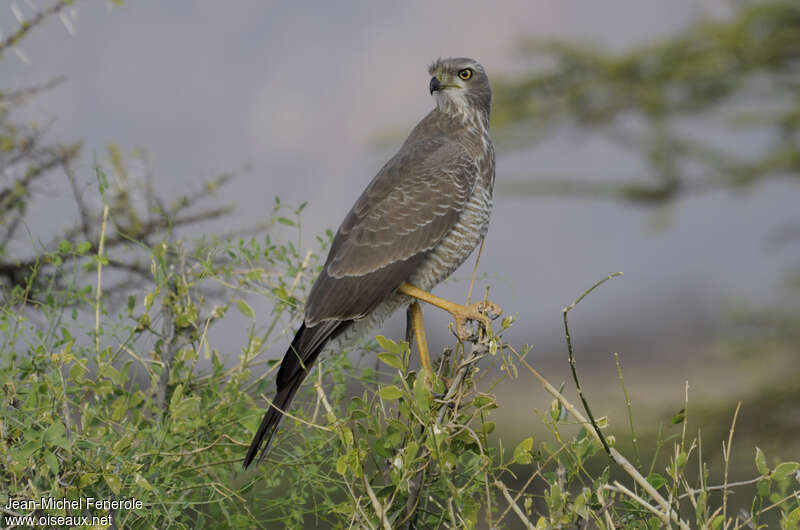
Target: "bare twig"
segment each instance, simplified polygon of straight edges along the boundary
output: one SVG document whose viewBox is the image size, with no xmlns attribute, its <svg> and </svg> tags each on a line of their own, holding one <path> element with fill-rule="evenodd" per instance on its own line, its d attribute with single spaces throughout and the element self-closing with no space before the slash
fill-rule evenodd
<svg viewBox="0 0 800 530">
<path fill-rule="evenodd" d="M 75 200 L 80 218 L 80 229 L 87 241 L 91 241 L 91 236 L 89 231 L 90 225 L 89 210 L 83 200 L 83 195 L 79 189 L 76 178 L 68 160 L 61 165 L 64 171 L 70 184 L 71 189 L 73 193 L 73 199 Z"/>
<path fill-rule="evenodd" d="M 589 294 L 598 287 L 607 281 L 621 275 L 623 272 L 616 272 L 597 282 L 576 299 L 573 303 L 563 309 L 562 312 L 570 366 L 574 382 L 585 411 L 589 417 L 592 427 L 607 453 L 610 454 L 611 450 L 604 436 L 597 425 L 580 385 L 576 369 L 571 336 L 568 323 L 568 312 L 573 309 Z"/>
<path fill-rule="evenodd" d="M 319 400 L 323 405 L 327 413 L 331 418 L 335 418 L 334 412 L 326 396 L 322 387 L 321 380 L 321 375 L 322 371 L 318 370 L 319 377 L 317 381 L 314 386 Z"/>
<path fill-rule="evenodd" d="M 617 481 L 614 482 L 614 487 L 618 491 L 628 496 L 636 501 L 636 503 L 643 507 L 661 519 L 664 524 L 669 528 L 670 526 L 669 520 L 664 516 L 666 515 L 639 496 Z"/>
<path fill-rule="evenodd" d="M 361 515 L 364 524 L 367 528 L 372 529 L 375 527 L 370 523 L 369 518 L 361 506 L 361 497 L 357 497 L 349 481 L 345 481 L 346 486 L 354 503 L 357 513 Z"/>
<path fill-rule="evenodd" d="M 109 209 L 108 205 L 104 205 L 103 216 L 101 227 L 101 232 L 98 245 L 97 260 L 97 278 L 95 302 L 95 347 L 99 363 L 100 349 L 100 313 L 102 290 L 102 264 L 105 242 L 105 238 Z"/>
<path fill-rule="evenodd" d="M 366 491 L 376 513 L 380 519 L 382 526 L 385 530 L 392 530 L 392 527 L 386 516 L 386 509 L 380 502 L 370 485 L 365 476 L 362 473 L 362 480 Z"/>
<path fill-rule="evenodd" d="M 13 185 L 7 187 L 0 191 L 0 214 L 12 208 L 15 201 L 19 200 L 17 190 L 26 190 L 30 183 L 38 178 L 48 171 L 77 157 L 80 150 L 80 144 L 74 144 L 68 146 L 43 150 L 43 156 L 38 157 L 35 164 L 27 167 L 24 176 L 16 180 Z"/>
<path fill-rule="evenodd" d="M 696 494 L 705 491 L 715 491 L 722 490 L 726 488 L 731 488 L 750 485 L 754 484 L 762 480 L 763 476 L 759 476 L 752 479 L 724 484 L 715 486 L 711 486 L 695 489 L 687 489 L 686 493 L 681 494 L 677 499 L 683 499 L 692 494 Z"/>
<path fill-rule="evenodd" d="M 329 432 L 336 432 L 332 428 L 322 425 L 313 423 L 302 419 L 278 407 L 269 399 L 265 396 L 262 395 L 261 398 L 264 399 L 269 407 L 273 407 L 281 413 L 281 415 L 292 419 L 302 424 L 312 428 Z"/>
<path fill-rule="evenodd" d="M 624 380 L 621 364 L 619 359 L 619 355 L 616 351 L 614 354 L 619 380 L 624 394 L 628 415 L 628 419 L 631 433 L 632 444 L 634 449 L 634 454 L 636 461 L 637 470 L 641 468 L 641 463 L 638 445 L 638 440 L 636 436 L 635 427 L 632 411 L 632 405 Z"/>
<path fill-rule="evenodd" d="M 4 93 L 0 97 L 0 110 L 6 101 L 15 104 L 20 104 L 24 103 L 25 99 L 29 98 L 50 90 L 54 88 L 66 80 L 66 76 L 62 75 L 40 84 L 32 85 Z"/>
<path fill-rule="evenodd" d="M 741 405 L 741 400 L 737 404 L 733 417 L 728 438 L 727 445 L 723 443 L 724 463 L 723 499 L 722 514 L 723 512 L 723 528 L 728 529 L 727 510 L 728 482 L 728 477 L 731 446 L 736 422 Z"/>
<path fill-rule="evenodd" d="M 15 46 L 29 31 L 40 24 L 49 17 L 57 14 L 63 9 L 72 4 L 72 0 L 58 0 L 55 4 L 38 12 L 29 21 L 22 21 L 16 31 L 11 34 L 5 39 L 0 42 L 0 55 L 8 48 Z"/>
<path fill-rule="evenodd" d="M 499 480 L 495 480 L 494 484 L 501 492 L 508 502 L 510 507 L 517 515 L 525 527 L 530 530 L 534 530 L 535 527 L 516 503 L 514 498 L 512 498 L 505 484 Z"/>
<path fill-rule="evenodd" d="M 599 502 L 603 508 L 603 515 L 608 529 L 613 530 L 616 528 L 610 514 L 608 508 L 610 507 L 606 503 L 603 496 L 603 491 L 606 490 L 615 491 L 611 486 L 605 485 L 597 489 L 596 494 Z"/>
</svg>

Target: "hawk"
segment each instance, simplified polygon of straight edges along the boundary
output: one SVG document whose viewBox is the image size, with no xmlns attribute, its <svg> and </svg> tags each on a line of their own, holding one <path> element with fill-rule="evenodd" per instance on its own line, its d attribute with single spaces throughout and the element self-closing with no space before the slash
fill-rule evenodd
<svg viewBox="0 0 800 530">
<path fill-rule="evenodd" d="M 475 320 L 488 327 L 490 317 L 496 317 L 501 310 L 489 301 L 465 306 L 436 297 L 428 292 L 458 268 L 482 241 L 487 232 L 491 209 L 495 169 L 494 147 L 489 133 L 489 122 L 492 93 L 487 75 L 482 65 L 470 58 L 448 58 L 435 61 L 429 68 L 429 91 L 436 99 L 436 107 L 417 124 L 399 150 L 380 170 L 363 192 L 343 221 L 334 238 L 325 263 L 308 296 L 303 321 L 282 361 L 277 376 L 277 392 L 256 433 L 243 463 L 244 469 L 249 466 L 262 446 L 260 463 L 267 453 L 282 416 L 314 363 L 323 351 L 337 351 L 359 340 L 401 307 L 408 306 L 409 330 L 415 334 L 423 368 L 432 372 L 418 299 L 446 310 L 455 317 L 457 334 L 461 340 L 467 336 L 465 321 Z"/>
</svg>

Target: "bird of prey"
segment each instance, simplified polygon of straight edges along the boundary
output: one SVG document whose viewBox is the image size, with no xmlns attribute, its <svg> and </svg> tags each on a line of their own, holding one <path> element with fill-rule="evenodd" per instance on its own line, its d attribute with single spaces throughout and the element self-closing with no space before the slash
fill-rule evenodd
<svg viewBox="0 0 800 530">
<path fill-rule="evenodd" d="M 259 462 L 265 457 L 283 414 L 314 363 L 323 351 L 337 351 L 354 343 L 380 324 L 399 307 L 408 306 L 409 330 L 414 332 L 423 368 L 432 374 L 418 299 L 446 310 L 454 316 L 458 338 L 466 338 L 466 320 L 478 321 L 488 327 L 490 318 L 499 315 L 500 309 L 489 301 L 465 306 L 436 297 L 428 292 L 458 268 L 482 241 L 488 229 L 495 172 L 494 146 L 488 133 L 492 92 L 484 67 L 470 58 L 448 58 L 435 61 L 429 68 L 429 91 L 436 99 L 436 107 L 417 124 L 399 150 L 380 170 L 360 196 L 338 229 L 321 272 L 312 287 L 305 306 L 304 319 L 282 361 L 277 376 L 277 392 L 258 429 L 245 458 L 243 467 L 248 468 L 263 445 Z"/>
</svg>

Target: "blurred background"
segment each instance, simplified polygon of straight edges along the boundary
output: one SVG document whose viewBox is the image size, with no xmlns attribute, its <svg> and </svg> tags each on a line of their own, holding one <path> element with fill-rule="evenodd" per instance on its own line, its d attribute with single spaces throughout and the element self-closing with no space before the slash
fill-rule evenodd
<svg viewBox="0 0 800 530">
<path fill-rule="evenodd" d="M 564 380 L 571 395 L 561 310 L 596 281 L 617 270 L 625 274 L 602 286 L 570 313 L 579 370 L 596 415 L 610 415 L 619 441 L 626 444 L 625 406 L 613 354 L 618 351 L 641 437 L 652 436 L 682 408 L 688 381 L 692 429 L 703 428 L 704 452 L 714 459 L 738 401 L 742 402 L 734 454 L 751 464 L 753 444 L 783 459 L 800 457 L 800 206 L 800 74 L 800 13 L 792 4 L 687 0 L 664 2 L 457 1 L 288 3 L 143 0 L 123 3 L 74 2 L 17 46 L 6 49 L 0 68 L 3 89 L 10 92 L 65 76 L 59 84 L 14 109 L 14 120 L 37 123 L 50 143 L 83 142 L 71 164 L 75 184 L 59 174 L 38 185 L 35 215 L 25 217 L 25 235 L 5 242 L 3 260 L 34 253 L 32 241 L 45 241 L 81 219 L 72 197 L 74 188 L 91 203 L 96 185 L 93 162 L 109 158 L 109 141 L 131 159 L 130 179 L 151 173 L 158 193 L 175 200 L 219 173 L 235 170 L 239 176 L 217 192 L 218 199 L 236 204 L 231 216 L 190 225 L 187 235 L 231 231 L 265 222 L 278 195 L 285 204 L 307 203 L 296 245 L 301 254 L 318 247 L 315 236 L 335 229 L 365 185 L 433 103 L 428 93 L 427 65 L 439 56 L 470 56 L 484 64 L 495 87 L 493 126 L 498 161 L 494 214 L 479 267 L 478 292 L 491 285 L 491 298 L 517 320 L 504 336 L 507 343 L 533 346 L 529 359 L 554 382 Z M 499 389 L 498 430 L 520 439 L 539 424 L 533 410 L 546 410 L 550 400 L 524 375 Z M 241 352 L 246 322 L 228 319 L 210 331 L 209 343 L 224 356 Z M 45 4 L 39 0 L 20 0 L 0 6 L 2 38 Z M 430 308 L 425 313 L 433 352 L 450 343 L 446 315 Z M 475 256 L 435 293 L 456 300 L 465 298 Z M 395 315 L 381 333 L 401 340 L 405 315 Z M 249 301 L 266 326 L 272 301 L 255 298 Z M 286 344 L 274 344 L 266 356 L 281 357 Z M 0 178 L 0 189 L 15 179 L 8 170 Z M 754 474 L 749 463 L 741 476 Z"/>
</svg>

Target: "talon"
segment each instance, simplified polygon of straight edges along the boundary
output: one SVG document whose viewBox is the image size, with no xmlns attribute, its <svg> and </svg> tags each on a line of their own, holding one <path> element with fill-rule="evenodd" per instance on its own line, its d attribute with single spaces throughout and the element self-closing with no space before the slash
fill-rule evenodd
<svg viewBox="0 0 800 530">
<path fill-rule="evenodd" d="M 478 334 L 472 330 L 467 327 L 466 322 L 462 323 L 456 322 L 455 330 L 451 328 L 452 333 L 459 341 L 464 342 L 472 342 L 478 339 Z"/>
<path fill-rule="evenodd" d="M 489 317 L 489 319 L 494 320 L 502 315 L 502 309 L 498 305 L 493 302 L 487 300 L 479 302 L 475 305 L 479 306 L 478 309 L 479 311 Z"/>
<path fill-rule="evenodd" d="M 490 301 L 480 301 L 467 306 L 463 306 L 453 311 L 453 315 L 456 322 L 456 337 L 463 341 L 470 341 L 476 338 L 476 334 L 469 331 L 466 326 L 467 321 L 481 322 L 485 332 L 491 329 L 491 321 L 502 315 L 502 309 L 496 304 Z"/>
</svg>

